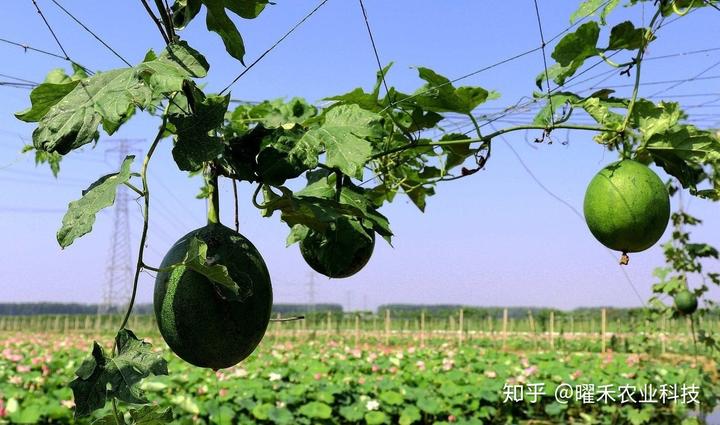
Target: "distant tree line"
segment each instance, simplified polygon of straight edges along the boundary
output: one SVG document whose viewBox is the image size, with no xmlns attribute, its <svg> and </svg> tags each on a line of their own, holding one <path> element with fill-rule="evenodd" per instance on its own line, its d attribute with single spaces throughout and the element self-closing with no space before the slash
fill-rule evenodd
<svg viewBox="0 0 720 425">
<path fill-rule="evenodd" d="M 489 317 L 496 319 L 502 319 L 504 307 L 481 307 L 452 304 L 418 305 L 414 304 L 386 304 L 378 307 L 377 314 L 382 317 L 389 308 L 394 319 L 417 319 L 423 310 L 428 317 L 440 319 L 456 316 L 462 307 L 464 319 L 485 319 Z M 100 308 L 99 304 L 57 303 L 41 302 L 43 303 L 0 303 L 0 315 L 80 315 L 97 314 Z M 574 320 L 598 320 L 601 307 L 590 307 L 578 308 L 571 311 L 537 307 L 508 307 L 508 317 L 512 319 L 527 319 L 531 313 L 534 320 L 541 326 L 549 320 L 550 312 L 554 312 L 556 320 L 572 316 Z M 372 311 L 356 312 L 344 312 L 341 304 L 324 303 L 312 305 L 300 303 L 296 304 L 273 304 L 273 314 L 287 315 L 326 316 L 329 311 L 333 317 L 351 314 L 373 315 Z M 607 307 L 607 320 L 638 321 L 650 318 L 648 310 L 641 308 L 621 308 Z M 138 314 L 153 314 L 152 304 L 135 304 L 134 312 Z M 124 312 L 124 307 L 116 306 L 107 313 L 118 314 Z M 719 310 L 713 310 L 709 317 L 720 318 Z"/>
<path fill-rule="evenodd" d="M 418 305 L 414 304 L 386 304 L 378 307 L 378 315 L 384 315 L 385 310 L 390 310 L 393 317 L 399 319 L 406 318 L 410 319 L 417 318 L 421 311 L 425 311 L 426 315 L 436 318 L 446 318 L 458 315 L 459 310 L 463 308 L 463 315 L 465 319 L 485 319 L 489 317 L 496 319 L 502 318 L 505 307 L 486 307 L 466 306 L 455 304 Z M 602 307 L 584 307 L 571 310 L 565 310 L 537 307 L 507 307 L 509 319 L 526 319 L 531 315 L 536 322 L 541 324 L 549 320 L 550 312 L 554 312 L 555 318 L 560 319 L 572 316 L 574 320 L 583 321 L 599 318 Z M 642 308 L 624 308 L 606 307 L 607 321 L 622 320 L 642 320 L 651 318 L 649 310 Z M 710 313 L 710 317 L 720 317 L 720 313 L 716 310 Z"/>
</svg>

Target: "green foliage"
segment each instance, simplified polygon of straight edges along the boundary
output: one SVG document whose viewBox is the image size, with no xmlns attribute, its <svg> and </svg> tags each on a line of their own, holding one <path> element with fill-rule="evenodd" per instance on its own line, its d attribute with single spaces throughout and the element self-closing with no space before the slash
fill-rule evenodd
<svg viewBox="0 0 720 425">
<path fill-rule="evenodd" d="M 473 112 L 477 106 L 485 102 L 490 98 L 494 99 L 500 96 L 496 93 L 491 93 L 480 87 L 463 87 L 455 88 L 449 79 L 441 75 L 430 69 L 422 67 L 418 69 L 420 78 L 428 83 L 419 89 L 414 95 L 414 103 L 427 111 L 442 113 L 445 112 L 451 112 L 469 114 Z"/>
<path fill-rule="evenodd" d="M 118 424 L 118 418 L 114 414 L 110 414 L 103 417 L 92 422 L 92 425 L 159 425 L 171 423 L 173 419 L 172 411 L 168 408 L 161 409 L 159 405 L 143 406 L 138 409 L 132 409 L 128 411 L 129 421 L 126 416 L 120 416 L 120 424 Z"/>
<path fill-rule="evenodd" d="M 89 77 L 78 78 L 77 69 L 74 77 L 62 76 L 63 83 L 46 82 L 36 87 L 31 93 L 32 108 L 15 115 L 21 120 L 39 123 L 33 134 L 33 146 L 39 150 L 64 154 L 99 139 L 99 124 L 109 134 L 113 134 L 134 112 L 136 108 L 144 109 L 152 104 L 157 95 L 179 90 L 180 84 L 192 84 L 192 78 L 206 76 L 207 64 L 200 54 L 184 43 L 170 45 L 159 57 L 150 52 L 145 61 L 136 67 L 119 69 L 96 73 Z M 58 80 L 57 72 L 54 72 L 51 81 Z"/>
<path fill-rule="evenodd" d="M 211 133 L 223 123 L 229 102 L 230 96 L 218 96 L 214 95 L 206 96 L 197 90 L 192 90 L 192 100 L 189 104 L 190 113 L 170 115 L 169 122 L 173 125 L 176 136 L 176 141 L 172 151 L 172 155 L 180 170 L 189 171 L 198 171 L 202 169 L 203 165 L 216 159 L 224 150 L 224 145 L 221 138 Z"/>
<path fill-rule="evenodd" d="M 57 177 L 60 170 L 60 163 L 62 159 L 62 155 L 57 152 L 48 152 L 40 150 L 36 150 L 33 145 L 25 145 L 20 153 L 26 153 L 31 151 L 35 151 L 35 162 L 36 166 L 40 164 L 47 163 L 49 166 L 54 177 L 58 178 Z"/>
<path fill-rule="evenodd" d="M 117 356 L 107 356 L 101 346 L 95 341 L 91 356 L 85 359 L 75 373 L 77 378 L 69 384 L 74 394 L 76 408 L 75 413 L 76 417 L 87 416 L 95 410 L 103 408 L 108 400 L 114 398 L 129 403 L 142 404 L 147 402 L 144 392 L 140 387 L 141 380 L 151 375 L 168 375 L 167 362 L 150 350 L 150 344 L 138 339 L 129 329 L 121 329 L 116 337 Z"/>
<path fill-rule="evenodd" d="M 586 0 L 581 3 L 579 7 L 570 17 L 570 23 L 572 24 L 576 23 L 579 19 L 586 18 L 598 14 L 602 24 L 606 24 L 605 20 L 607 16 L 620 2 L 620 0 Z"/>
<path fill-rule="evenodd" d="M 256 105 L 242 105 L 228 112 L 229 96 L 202 93 L 193 80 L 207 76 L 209 65 L 203 56 L 165 27 L 170 43 L 159 55 L 150 50 L 139 65 L 91 74 L 74 65 L 72 76 L 55 69 L 30 94 L 31 108 L 16 114 L 18 119 L 38 124 L 32 135 L 36 163 L 48 163 L 56 176 L 62 156 L 100 139 L 100 126 L 111 136 L 140 109 L 155 113 L 164 105 L 163 122 L 144 165 L 162 137 L 174 136 L 173 156 L 180 170 L 195 173 L 209 166 L 222 176 L 258 184 L 254 204 L 269 218 L 276 210 L 291 229 L 288 243 L 306 240 L 312 234 L 326 235 L 341 228 L 360 230 L 373 240 L 375 232 L 390 241 L 392 231 L 379 209 L 402 193 L 422 211 L 440 183 L 469 176 L 483 169 L 490 157 L 493 137 L 509 132 L 528 129 L 542 130 L 543 139 L 558 128 L 595 130 L 598 144 L 644 164 L 657 163 L 694 196 L 720 200 L 720 139 L 716 132 L 687 124 L 688 117 L 675 102 L 653 102 L 638 96 L 641 63 L 647 46 L 654 41 L 661 17 L 684 14 L 713 3 L 688 0 L 652 2 L 655 13 L 646 28 L 625 20 L 604 31 L 609 13 L 619 5 L 619 0 L 585 0 L 570 18 L 575 30 L 564 35 L 550 54 L 556 62 L 537 76 L 536 83 L 541 90 L 547 80 L 561 86 L 578 76 L 591 58 L 597 58 L 629 75 L 635 71 L 635 84 L 631 98 L 612 97 L 613 91 L 601 88 L 588 96 L 566 90 L 533 96 L 546 102 L 531 125 L 512 127 L 483 135 L 475 113 L 478 106 L 499 96 L 481 87 L 456 87 L 453 80 L 425 67 L 417 68 L 422 86 L 408 94 L 389 86 L 382 97 L 380 91 L 391 64 L 379 71 L 371 92 L 360 88 L 329 98 L 331 105 L 320 109 L 300 99 L 266 101 Z M 277 423 L 305 423 L 328 419 L 337 412 L 348 420 L 372 423 L 410 423 L 431 418 L 438 424 L 447 419 L 436 415 L 470 407 L 473 413 L 466 423 L 487 422 L 504 406 L 480 406 L 451 396 L 461 394 L 445 384 L 437 393 L 422 387 L 437 384 L 421 377 L 412 382 L 421 388 L 406 393 L 390 383 L 376 394 L 387 410 L 371 411 L 347 394 L 341 407 L 335 410 L 336 392 L 318 390 L 316 399 L 285 400 L 297 410 L 274 406 L 266 388 L 258 384 L 261 395 L 244 398 L 239 422 L 255 419 Z M 185 28 L 205 7 L 206 27 L 220 36 L 228 53 L 242 62 L 246 46 L 230 15 L 253 20 L 272 2 L 265 0 L 176 0 L 171 8 L 172 24 L 162 12 L 166 27 Z M 655 272 L 659 280 L 653 289 L 657 294 L 673 295 L 688 285 L 687 274 L 698 274 L 714 284 L 720 284 L 719 274 L 703 273 L 703 260 L 718 258 L 717 249 L 690 241 L 683 228 L 700 222 L 683 212 L 674 215 L 673 240 L 664 247 L 668 266 Z M 130 156 L 119 172 L 103 177 L 88 188 L 81 199 L 71 203 L 57 238 L 63 248 L 91 230 L 97 212 L 113 203 L 117 187 L 130 181 Z M 129 389 L 101 386 L 115 378 L 111 363 L 96 343 L 92 358 L 84 363 L 72 385 L 82 393 L 77 414 L 86 414 L 110 397 L 132 402 L 141 398 L 135 384 Z M 204 242 L 193 240 L 188 250 L 172 262 L 174 274 L 194 273 L 230 299 L 244 296 L 228 264 L 217 263 Z M 565 420 L 573 409 L 549 403 L 512 413 L 513 419 L 530 414 Z M 475 136 L 449 133 L 442 127 L 449 113 L 467 116 L 475 127 Z M 648 409 L 613 409 L 605 411 L 630 423 L 647 423 L 655 412 Z M 143 407 L 124 416 L 125 422 L 142 423 L 163 420 L 168 412 Z M 188 396 L 172 395 L 176 406 L 197 416 L 201 408 Z M 207 404 L 208 420 L 224 424 L 228 406 Z M 31 407 L 10 417 L 15 422 L 35 421 L 39 413 Z M 466 391 L 494 403 L 487 390 L 466 382 Z M 579 113 L 594 119 L 596 126 L 576 125 L 570 120 Z M 717 349 L 717 341 L 708 333 L 698 333 L 698 340 Z M 610 55 L 619 52 L 633 56 L 624 63 L 611 62 Z M 596 411 L 578 415 L 587 423 L 593 422 Z M 347 256 L 353 249 L 347 243 L 335 254 Z M 295 180 L 304 174 L 308 177 L 303 189 Z M 400 411 L 397 394 L 410 404 Z M 708 289 L 704 283 L 693 294 L 700 296 Z M 201 197 L 213 193 L 210 187 L 202 188 Z M 648 0 L 629 0 L 628 7 L 641 3 Z M 136 346 L 126 334 L 124 344 Z M 145 165 L 140 176 L 146 187 Z M 261 191 L 265 201 L 257 203 Z"/>
<path fill-rule="evenodd" d="M 379 116 L 369 111 L 364 110 L 355 105 L 344 106 L 343 105 L 327 110 L 323 115 L 324 121 L 319 127 L 310 130 L 298 141 L 298 145 L 307 149 L 315 149 L 322 148 L 327 153 L 326 166 L 340 170 L 349 176 L 361 179 L 363 175 L 363 167 L 370 158 L 372 148 L 366 137 L 373 135 L 373 124 L 379 120 Z"/>
<path fill-rule="evenodd" d="M 206 6 L 206 21 L 207 29 L 219 35 L 224 43 L 226 50 L 230 55 L 244 64 L 243 60 L 245 53 L 245 45 L 241 35 L 233 22 L 227 14 L 226 9 L 245 19 L 255 19 L 263 10 L 270 0 L 176 0 L 172 7 L 175 28 L 181 29 L 188 25 L 191 20 L 199 13 L 202 5 Z"/>
<path fill-rule="evenodd" d="M 704 243 L 691 242 L 690 231 L 686 228 L 702 224 L 699 219 L 683 211 L 672 213 L 673 230 L 671 239 L 662 246 L 665 257 L 665 266 L 656 268 L 653 273 L 658 280 L 652 287 L 654 295 L 650 300 L 650 304 L 659 315 L 677 315 L 682 313 L 684 309 L 674 309 L 672 305 L 664 304 L 662 297 L 667 296 L 676 297 L 681 293 L 681 304 L 693 312 L 697 306 L 698 299 L 709 290 L 709 284 L 720 286 L 720 274 L 716 272 L 705 272 L 705 262 L 719 259 L 719 254 L 715 247 Z M 715 349 L 719 348 L 714 339 L 703 334 L 699 340 L 710 348 Z M 699 279 L 701 284 L 692 289 L 690 281 L 694 278 Z M 706 299 L 706 305 L 710 307 L 716 305 L 714 301 Z M 702 308 L 698 313 L 702 316 L 709 312 Z M 676 191 L 677 187 L 671 186 L 671 190 Z M 695 304 L 695 308 L 689 308 L 690 304 Z M 694 303 L 690 302 L 693 297 Z"/>
<path fill-rule="evenodd" d="M 95 221 L 96 214 L 102 209 L 113 205 L 118 187 L 128 182 L 131 176 L 130 167 L 135 157 L 131 155 L 125 158 L 118 173 L 110 174 L 102 177 L 92 184 L 82 193 L 82 197 L 78 200 L 70 203 L 67 211 L 63 218 L 62 226 L 57 233 L 57 240 L 62 248 L 69 246 L 77 238 L 90 232 Z"/>
</svg>

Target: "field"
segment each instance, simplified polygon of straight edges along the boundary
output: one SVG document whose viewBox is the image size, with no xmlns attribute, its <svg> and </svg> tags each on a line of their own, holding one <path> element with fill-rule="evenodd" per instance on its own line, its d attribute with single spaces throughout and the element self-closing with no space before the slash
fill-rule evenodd
<svg viewBox="0 0 720 425">
<path fill-rule="evenodd" d="M 677 331 L 665 337 L 640 332 L 603 338 L 598 332 L 548 333 L 524 331 L 532 323 L 514 323 L 514 331 L 482 332 L 466 322 L 462 332 L 450 329 L 448 320 L 428 320 L 423 334 L 400 320 L 389 330 L 381 317 L 373 321 L 319 319 L 309 324 L 301 321 L 273 324 L 259 350 L 240 366 L 217 372 L 191 367 L 172 354 L 142 315 L 135 323 L 169 362 L 170 376 L 153 378 L 142 384 L 151 401 L 172 409 L 175 423 L 251 424 L 256 423 L 293 424 L 338 423 L 399 424 L 501 424 L 520 423 L 655 424 L 698 423 L 697 414 L 714 410 L 720 390 L 716 364 L 701 354 L 696 356 L 682 322 L 668 328 Z M 49 332 L 9 330 L 0 332 L 0 423 L 72 423 L 73 397 L 67 385 L 83 358 L 88 354 L 92 340 L 111 342 L 112 335 L 88 317 L 59 318 L 26 317 L 27 324 L 64 323 L 69 327 L 58 332 L 45 325 Z M 109 406 L 93 415 L 94 420 L 110 413 Z"/>
</svg>

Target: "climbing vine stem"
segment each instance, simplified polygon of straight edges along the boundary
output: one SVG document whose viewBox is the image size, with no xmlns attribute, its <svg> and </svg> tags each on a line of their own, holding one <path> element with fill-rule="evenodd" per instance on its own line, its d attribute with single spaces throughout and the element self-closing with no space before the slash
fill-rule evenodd
<svg viewBox="0 0 720 425">
<path fill-rule="evenodd" d="M 505 128 L 478 138 L 470 138 L 462 140 L 449 140 L 425 143 L 411 143 L 400 146 L 372 155 L 370 159 L 377 159 L 395 153 L 411 149 L 420 148 L 424 148 L 430 146 L 442 146 L 455 145 L 480 142 L 489 143 L 495 137 L 507 133 L 524 130 L 542 130 L 549 132 L 555 129 L 570 129 L 603 132 L 616 132 L 617 129 L 603 127 L 583 125 L 565 124 L 550 125 L 552 126 L 540 125 L 522 125 Z"/>
<path fill-rule="evenodd" d="M 133 308 L 137 292 L 139 277 L 144 265 L 143 260 L 144 251 L 149 225 L 149 216 L 150 194 L 147 181 L 147 171 L 150 160 L 157 146 L 166 130 L 167 120 L 167 114 L 170 103 L 169 101 L 162 116 L 162 121 L 156 136 L 151 145 L 143 161 L 140 177 L 142 182 L 142 190 L 144 202 L 143 215 L 143 226 L 140 241 L 137 262 L 133 282 L 131 297 L 124 318 L 118 330 L 124 329 L 127 324 Z M 117 341 L 114 348 L 117 349 Z"/>
<path fill-rule="evenodd" d="M 644 39 L 641 46 L 638 51 L 634 61 L 635 71 L 635 79 L 631 98 L 629 102 L 626 115 L 621 128 L 620 133 L 623 137 L 623 143 L 625 139 L 624 134 L 630 121 L 633 110 L 638 96 L 640 84 L 641 72 L 641 64 L 646 49 L 653 36 L 654 32 L 653 27 L 656 23 L 657 19 L 661 17 L 661 6 L 659 6 L 652 19 L 646 31 Z"/>
</svg>

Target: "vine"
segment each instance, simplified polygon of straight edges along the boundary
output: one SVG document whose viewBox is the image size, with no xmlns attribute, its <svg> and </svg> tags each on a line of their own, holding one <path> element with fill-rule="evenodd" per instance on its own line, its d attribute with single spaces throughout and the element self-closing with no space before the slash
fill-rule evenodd
<svg viewBox="0 0 720 425">
<path fill-rule="evenodd" d="M 641 68 L 647 48 L 657 37 L 664 18 L 673 14 L 680 17 L 714 2 L 679 1 L 654 1 L 655 12 L 647 28 L 627 20 L 611 27 L 607 44 L 600 44 L 601 28 L 618 1 L 585 0 L 571 19 L 573 31 L 565 31 L 550 56 L 557 62 L 548 68 L 546 61 L 535 82 L 540 90 L 547 81 L 547 92 L 533 92 L 533 101 L 544 104 L 531 123 L 499 129 L 483 135 L 476 108 L 499 95 L 482 87 L 454 86 L 456 82 L 428 68 L 417 68 L 423 85 L 412 93 L 403 93 L 386 83 L 391 64 L 382 69 L 363 3 L 360 3 L 380 70 L 370 93 L 360 88 L 327 99 L 331 104 L 322 110 L 300 99 L 266 101 L 229 110 L 230 95 L 222 95 L 245 73 L 325 4 L 324 0 L 219 94 L 205 94 L 196 81 L 207 76 L 210 64 L 178 34 L 206 7 L 206 27 L 220 36 L 228 53 L 243 63 L 245 43 L 227 11 L 245 19 L 256 19 L 270 3 L 266 0 L 227 2 L 211 0 L 176 0 L 171 7 L 161 0 L 155 0 L 155 11 L 146 0 L 140 2 L 167 44 L 159 55 L 150 49 L 141 64 L 92 74 L 73 62 L 73 75 L 55 70 L 30 93 L 31 108 L 15 115 L 23 121 L 36 123 L 32 148 L 38 162 L 48 162 L 56 174 L 62 157 L 100 138 L 100 129 L 112 135 L 140 109 L 159 115 L 162 122 L 137 174 L 130 172 L 134 157 L 128 155 L 118 172 L 100 178 L 70 204 L 56 239 L 63 249 L 91 230 L 98 211 L 113 204 L 117 188 L 124 184 L 144 200 L 143 223 L 130 303 L 118 331 L 112 355 L 107 357 L 98 343 L 77 371 L 77 379 L 70 384 L 76 397 L 76 416 L 86 416 L 112 402 L 111 422 L 125 424 L 125 417 L 118 409 L 117 400 L 131 404 L 146 403 L 139 383 L 148 376 L 168 373 L 165 361 L 125 327 L 131 315 L 142 268 L 164 274 L 188 269 L 208 280 L 221 299 L 241 302 L 252 295 L 252 285 L 238 278 L 232 266 L 208 257 L 208 242 L 193 237 L 183 259 L 154 268 L 144 263 L 143 254 L 149 226 L 150 196 L 146 173 L 155 149 L 163 138 L 173 137 L 172 157 L 181 171 L 205 175 L 206 182 L 200 196 L 208 199 L 208 223 L 220 225 L 218 182 L 220 177 L 232 179 L 235 199 L 235 228 L 239 228 L 236 182 L 243 181 L 256 185 L 251 202 L 267 218 L 277 212 L 290 229 L 287 244 L 299 242 L 305 258 L 304 246 L 315 236 L 338 242 L 343 249 L 317 254 L 314 267 L 328 270 L 345 258 L 368 261 L 377 234 L 390 242 L 393 235 L 388 220 L 378 209 L 403 193 L 422 211 L 438 183 L 471 176 L 487 166 L 494 138 L 517 131 L 542 131 L 541 143 L 557 129 L 594 132 L 594 140 L 607 149 L 646 165 L 654 163 L 679 182 L 670 191 L 687 190 L 692 196 L 720 200 L 720 142 L 717 133 L 692 126 L 677 102 L 653 102 L 640 96 Z M 706 281 L 720 285 L 718 273 L 702 273 L 702 259 L 718 259 L 717 250 L 709 245 L 691 243 L 682 225 L 695 226 L 701 221 L 682 211 L 673 214 L 672 241 L 663 247 L 668 265 L 655 272 L 660 281 L 652 290 L 659 295 L 674 295 L 687 286 L 687 273 L 702 274 L 703 285 L 692 292 L 700 298 L 707 290 Z M 622 74 L 635 73 L 631 98 L 614 97 L 611 89 L 600 89 L 586 96 L 565 90 L 588 59 L 596 57 Z M 473 128 L 467 133 L 446 133 L 440 124 L 452 113 L 466 116 Z M 697 339 L 717 353 L 718 342 L 702 328 Z M 681 314 L 661 303 L 659 296 L 651 301 L 659 314 Z M 150 408 L 142 413 L 162 422 L 173 415 Z M 571 122 L 572 114 L 583 114 L 595 120 L 595 126 Z M 304 176 L 308 182 L 303 189 L 293 192 L 286 183 Z M 610 59 L 620 52 L 635 52 L 631 59 L 616 62 Z M 132 177 L 140 177 L 141 188 L 131 183 Z M 441 131 L 439 139 L 430 137 L 431 131 Z M 543 55 L 546 43 L 540 24 Z M 645 1 L 629 0 L 629 7 Z"/>
</svg>

